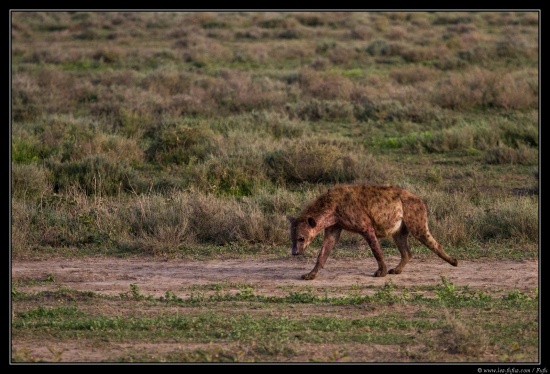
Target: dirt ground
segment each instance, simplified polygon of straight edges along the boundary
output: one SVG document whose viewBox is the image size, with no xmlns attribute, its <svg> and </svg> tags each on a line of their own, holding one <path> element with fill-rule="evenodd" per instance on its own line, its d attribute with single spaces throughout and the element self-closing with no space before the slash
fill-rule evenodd
<svg viewBox="0 0 550 374">
<path fill-rule="evenodd" d="M 180 297 L 189 296 L 197 285 L 203 291 L 209 288 L 200 285 L 225 284 L 226 290 L 250 287 L 256 295 L 287 295 L 291 290 L 302 291 L 307 287 L 328 290 L 331 296 L 344 295 L 357 285 L 361 286 L 362 294 L 376 292 L 390 280 L 398 287 L 432 286 L 441 283 L 441 276 L 445 277 L 457 287 L 467 286 L 473 290 L 483 290 L 492 294 L 505 293 L 516 289 L 531 293 L 539 284 L 539 260 L 467 260 L 460 261 L 458 267 L 453 267 L 438 258 L 414 258 L 405 268 L 402 274 L 378 278 L 372 277 L 377 265 L 374 259 L 329 259 L 315 280 L 305 281 L 299 277 L 313 269 L 315 258 L 263 258 L 198 261 L 182 260 L 159 260 L 139 258 L 120 259 L 116 258 L 89 257 L 68 259 L 18 260 L 12 261 L 12 281 L 40 281 L 21 284 L 17 290 L 28 293 L 47 290 L 54 290 L 60 287 L 109 295 L 116 295 L 129 292 L 131 283 L 137 285 L 142 295 L 158 297 L 164 296 L 168 290 Z M 23 339 L 12 341 L 12 349 L 49 361 L 53 359 L 49 347 L 53 344 L 56 350 L 62 353 L 61 360 L 65 362 L 97 362 L 108 360 L 114 353 L 131 354 L 140 350 L 161 355 L 181 348 L 178 343 L 164 344 L 150 344 L 145 347 L 125 344 L 106 343 L 100 347 L 86 341 L 72 342 L 50 342 Z M 373 344 L 355 354 L 368 362 L 382 359 L 387 361 L 408 359 L 395 354 L 399 347 Z M 399 257 L 387 257 L 388 268 L 393 268 L 399 261 Z M 303 356 L 294 359 L 307 361 L 308 357 Z M 349 347 L 349 353 L 357 348 Z"/>
<path fill-rule="evenodd" d="M 90 257 L 74 259 L 20 260 L 12 262 L 12 281 L 41 280 L 53 276 L 55 282 L 25 288 L 25 292 L 54 289 L 61 286 L 81 291 L 91 291 L 103 294 L 114 295 L 129 291 L 129 284 L 137 284 L 144 295 L 162 296 L 167 292 L 184 291 L 193 285 L 216 283 L 249 284 L 256 294 L 275 295 L 286 294 L 291 286 L 335 287 L 346 289 L 353 285 L 381 287 L 391 279 L 395 285 L 409 288 L 425 285 L 432 286 L 441 282 L 441 276 L 445 277 L 457 287 L 467 286 L 472 289 L 496 292 L 516 289 L 530 292 L 539 286 L 539 269 L 538 260 L 466 260 L 460 261 L 458 267 L 453 267 L 437 258 L 422 259 L 414 258 L 405 268 L 402 274 L 376 278 L 372 276 L 377 267 L 375 259 L 355 260 L 330 258 L 314 280 L 304 281 L 299 277 L 313 269 L 315 258 L 263 259 L 238 259 L 199 261 L 175 260 L 166 261 L 137 258 L 127 259 Z M 394 267 L 399 261 L 398 257 L 387 257 L 388 268 Z M 177 294 L 182 298 L 186 294 Z"/>
</svg>

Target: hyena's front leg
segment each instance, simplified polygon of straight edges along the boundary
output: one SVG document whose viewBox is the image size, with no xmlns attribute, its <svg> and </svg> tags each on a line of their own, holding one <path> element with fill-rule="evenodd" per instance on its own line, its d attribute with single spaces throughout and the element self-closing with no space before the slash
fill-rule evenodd
<svg viewBox="0 0 550 374">
<path fill-rule="evenodd" d="M 323 268 L 326 261 L 330 253 L 339 239 L 342 229 L 337 226 L 330 226 L 325 229 L 324 234 L 324 239 L 322 247 L 318 256 L 316 264 L 312 271 L 306 274 L 302 275 L 302 279 L 311 280 L 315 278 L 319 270 Z"/>
<path fill-rule="evenodd" d="M 366 240 L 371 249 L 374 256 L 378 264 L 378 270 L 374 273 L 374 277 L 382 277 L 386 276 L 387 272 L 387 268 L 384 259 L 383 253 L 379 242 L 376 236 L 374 228 L 371 226 L 369 226 L 366 231 L 362 233 L 363 236 Z"/>
</svg>

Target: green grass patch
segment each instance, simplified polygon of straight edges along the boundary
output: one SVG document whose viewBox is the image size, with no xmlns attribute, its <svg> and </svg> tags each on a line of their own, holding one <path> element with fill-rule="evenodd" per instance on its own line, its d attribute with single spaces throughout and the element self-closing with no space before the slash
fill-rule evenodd
<svg viewBox="0 0 550 374">
<path fill-rule="evenodd" d="M 21 339 L 32 335 L 35 339 L 45 336 L 58 342 L 81 341 L 93 342 L 106 341 L 110 344 L 127 343 L 182 344 L 193 344 L 195 348 L 157 353 L 153 349 L 145 359 L 139 348 L 128 354 L 119 353 L 106 359 L 128 363 L 141 357 L 146 360 L 197 362 L 203 359 L 219 362 L 289 360 L 302 355 L 306 346 L 328 345 L 337 353 L 334 359 L 352 354 L 349 348 L 358 344 L 400 346 L 402 357 L 420 361 L 457 360 L 482 358 L 486 354 L 497 354 L 497 359 L 519 360 L 530 355 L 538 344 L 538 291 L 527 293 L 516 290 L 500 295 L 472 291 L 466 287 L 457 287 L 443 277 L 440 284 L 419 289 L 397 287 L 390 282 L 371 295 L 358 295 L 360 288 L 348 289 L 348 296 L 333 296 L 331 290 L 292 292 L 285 296 L 257 296 L 249 284 L 214 284 L 197 288 L 215 294 L 178 298 L 176 292 L 167 292 L 163 298 L 144 295 L 135 284 L 126 295 L 111 296 L 63 290 L 30 294 L 20 293 L 13 316 L 12 333 L 15 338 Z M 16 360 L 29 361 L 32 355 L 26 350 L 17 350 Z M 119 314 L 114 316 L 108 311 L 116 304 Z M 228 288 L 238 288 L 240 292 L 222 294 Z M 441 347 L 436 352 L 428 349 L 436 346 Z M 320 361 L 330 361 L 331 354 Z"/>
</svg>

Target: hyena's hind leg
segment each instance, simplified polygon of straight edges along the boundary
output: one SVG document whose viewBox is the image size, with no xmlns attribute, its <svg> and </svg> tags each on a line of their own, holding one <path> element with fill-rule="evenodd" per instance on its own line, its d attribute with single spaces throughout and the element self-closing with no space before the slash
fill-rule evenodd
<svg viewBox="0 0 550 374">
<path fill-rule="evenodd" d="M 394 234 L 393 233 L 393 238 L 401 255 L 401 261 L 394 269 L 390 269 L 389 272 L 391 274 L 400 274 L 405 266 L 410 260 L 412 257 L 408 241 L 408 237 L 409 233 L 407 228 L 403 223 L 400 230 Z"/>
<path fill-rule="evenodd" d="M 458 262 L 454 257 L 449 256 L 431 234 L 428 227 L 427 209 L 425 204 L 418 196 L 410 196 L 402 200 L 403 206 L 403 219 L 411 235 L 417 239 L 441 258 L 453 266 L 457 266 Z"/>
<path fill-rule="evenodd" d="M 378 270 L 374 273 L 374 277 L 382 277 L 386 276 L 387 272 L 387 267 L 385 263 L 384 257 L 379 241 L 376 236 L 374 228 L 370 224 L 364 232 L 360 233 L 366 240 L 378 264 Z"/>
</svg>

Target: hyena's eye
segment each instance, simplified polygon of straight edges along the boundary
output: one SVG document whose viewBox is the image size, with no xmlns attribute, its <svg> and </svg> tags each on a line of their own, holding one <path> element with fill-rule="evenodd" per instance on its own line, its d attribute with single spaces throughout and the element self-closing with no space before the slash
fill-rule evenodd
<svg viewBox="0 0 550 374">
<path fill-rule="evenodd" d="M 298 241 L 302 242 L 306 240 L 305 239 L 304 237 L 300 237 L 299 236 Z"/>
</svg>

